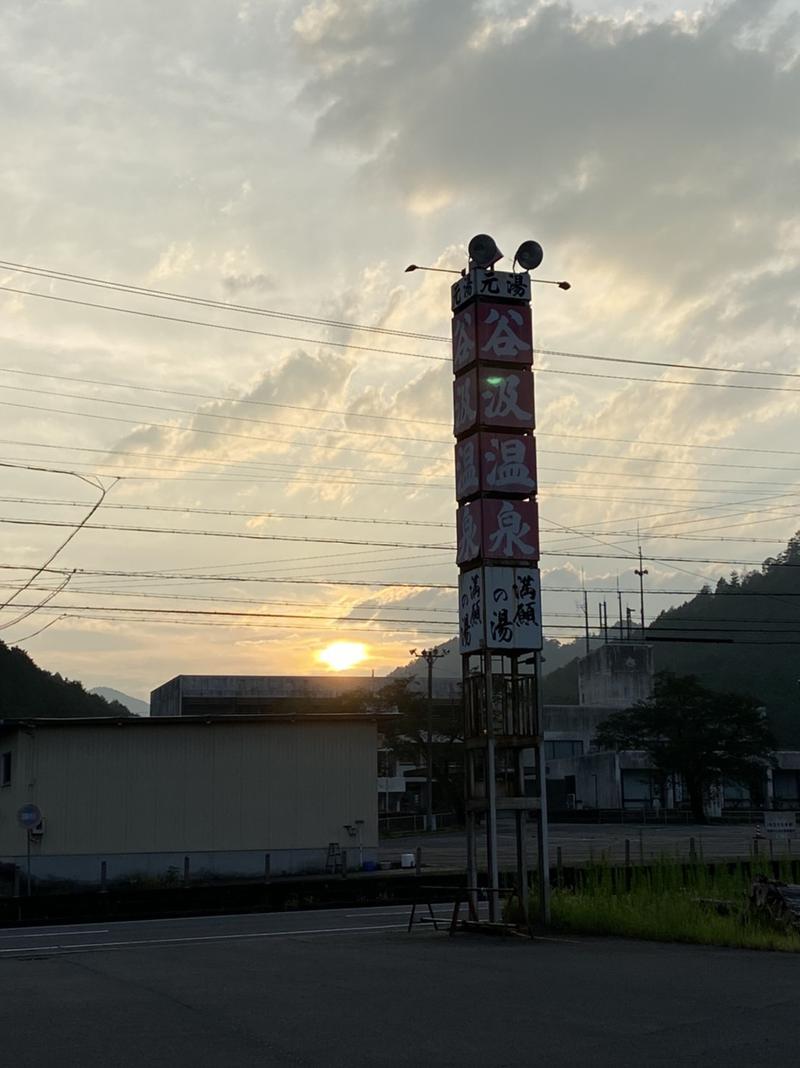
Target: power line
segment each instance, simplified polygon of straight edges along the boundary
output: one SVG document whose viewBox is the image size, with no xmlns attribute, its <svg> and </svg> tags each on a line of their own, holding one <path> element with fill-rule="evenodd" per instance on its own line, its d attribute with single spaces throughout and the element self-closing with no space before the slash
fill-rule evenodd
<svg viewBox="0 0 800 1068">
<path fill-rule="evenodd" d="M 34 276 L 86 285 L 95 288 L 107 289 L 217 309 L 324 326 L 386 335 L 441 342 L 450 339 L 437 335 L 430 335 L 415 331 L 404 331 L 375 325 L 373 326 L 267 309 L 162 290 L 71 273 L 2 260 L 0 264 L 0 269 L 9 269 Z"/>
<path fill-rule="evenodd" d="M 334 470 L 347 470 L 347 468 L 304 467 L 304 465 L 274 465 L 277 469 L 272 475 L 252 473 L 249 477 L 213 472 L 203 472 L 196 474 L 175 472 L 173 467 L 144 466 L 122 464 L 109 466 L 111 470 L 97 472 L 98 465 L 72 461 L 72 467 L 88 467 L 100 477 L 123 477 L 130 482 L 153 481 L 209 482 L 220 485 L 245 483 L 250 484 L 280 484 L 285 486 L 289 480 L 294 483 L 320 486 L 320 475 L 294 472 L 308 472 Z M 379 479 L 358 477 L 344 478 L 327 473 L 324 477 L 325 484 L 386 487 L 390 488 L 445 489 L 452 491 L 452 484 L 403 480 L 399 478 Z M 0 460 L 0 467 L 54 473 L 79 474 L 73 470 L 58 472 L 53 469 L 35 466 L 26 458 L 18 458 L 16 462 Z M 133 473 L 133 472 L 162 472 L 172 477 L 166 479 L 160 475 Z M 119 471 L 132 472 L 123 476 L 119 475 Z M 356 473 L 367 469 L 353 468 Z M 292 474 L 290 480 L 285 468 Z M 198 459 L 197 464 L 206 462 Z"/>
<path fill-rule="evenodd" d="M 186 574 L 161 571 L 110 570 L 74 568 L 74 574 L 105 577 L 141 578 L 161 580 L 179 580 L 194 581 L 280 583 L 291 585 L 323 585 L 376 588 L 426 590 L 434 589 L 445 590 L 457 590 L 457 584 L 346 580 L 318 579 L 302 577 L 270 576 L 223 576 L 204 574 Z M 29 565 L 16 565 L 0 564 L 0 570 L 33 570 Z M 59 569 L 46 569 L 48 573 L 61 574 L 66 573 Z"/>
<path fill-rule="evenodd" d="M 164 619 L 165 616 L 193 616 L 190 625 L 199 626 L 213 625 L 198 616 L 235 620 L 246 619 L 291 619 L 292 624 L 263 624 L 287 631 L 295 629 L 297 623 L 318 619 L 322 622 L 348 622 L 348 616 L 335 621 L 332 617 L 316 617 L 304 614 L 294 616 L 285 614 L 216 610 L 188 609 L 127 608 L 117 606 L 111 609 L 96 605 L 92 606 L 70 606 L 66 611 L 60 610 L 59 618 L 101 618 L 73 614 L 81 612 L 113 612 L 117 617 L 105 616 L 111 622 L 135 621 L 142 622 L 158 621 L 176 623 L 182 619 Z M 679 635 L 659 635 L 648 628 L 648 641 L 693 642 L 704 642 L 712 644 L 767 645 L 800 645 L 800 640 L 773 638 L 761 641 L 737 637 L 741 634 L 754 634 L 793 633 L 792 631 L 755 628 L 746 631 L 732 632 L 736 637 L 726 635 L 720 636 L 720 628 L 709 628 L 718 636 L 711 638 L 697 638 L 693 634 Z M 389 632 L 417 631 L 418 626 L 435 626 L 453 629 L 449 623 L 437 621 L 420 621 L 416 627 L 396 626 L 390 620 Z M 545 624 L 545 630 L 576 630 L 573 624 Z M 349 632 L 373 634 L 382 632 L 381 628 L 348 628 Z M 417 621 L 406 620 L 397 622 L 408 625 Z M 296 628 L 318 631 L 319 626 L 309 628 Z M 697 628 L 701 633 L 704 628 Z"/>
<path fill-rule="evenodd" d="M 6 390 L 60 398 L 73 398 L 89 403 L 102 404 L 184 415 L 193 418 L 206 418 L 296 430 L 317 431 L 327 434 L 333 434 L 415 442 L 419 444 L 452 445 L 452 441 L 445 441 L 441 439 L 426 439 L 410 435 L 396 435 L 380 431 L 372 431 L 301 424 L 294 424 L 234 415 L 226 413 L 147 404 L 137 401 L 124 401 L 84 394 L 66 394 L 62 391 L 47 390 L 31 387 L 0 384 L 0 388 Z"/>
<path fill-rule="evenodd" d="M 348 350 L 416 358 L 448 363 L 451 358 L 406 351 L 389 349 L 371 346 L 291 335 L 245 327 L 169 315 L 114 305 L 104 304 L 0 285 L 0 289 L 23 296 L 66 304 L 114 312 L 156 320 L 165 321 L 242 334 L 303 343 L 324 347 L 333 347 Z"/>
<path fill-rule="evenodd" d="M 432 528 L 453 531 L 455 524 L 420 520 L 400 520 L 358 516 L 320 515 L 266 511 L 249 511 L 226 509 L 198 508 L 187 506 L 162 506 L 128 503 L 106 503 L 104 511 L 114 510 L 218 516 L 302 521 Z M 775 544 L 775 538 L 708 536 L 701 534 L 667 533 L 656 533 L 645 530 L 640 534 L 648 539 L 675 540 L 686 540 L 719 543 Z M 82 507 L 86 502 L 49 498 L 0 496 L 0 503 L 14 503 L 53 507 Z M 615 537 L 637 537 L 636 531 L 596 531 L 580 527 L 574 529 L 582 538 L 599 534 Z M 542 527 L 542 533 L 553 533 L 552 528 Z M 721 529 L 730 529 L 728 524 Z"/>
<path fill-rule="evenodd" d="M 273 600 L 258 598 L 234 598 L 215 595 L 184 595 L 172 593 L 148 593 L 82 587 L 71 591 L 73 597 L 79 593 L 108 597 L 115 597 L 187 601 L 217 604 L 249 604 L 296 607 L 326 608 L 319 601 Z M 714 618 L 706 616 L 694 616 L 690 618 L 678 618 L 673 622 L 661 617 L 677 609 L 668 609 L 649 625 L 648 631 L 691 629 L 700 631 L 711 630 L 715 631 L 732 626 L 740 626 L 745 630 L 777 629 L 764 625 L 775 623 L 779 625 L 777 632 L 800 630 L 800 620 L 784 620 L 781 628 L 781 620 L 764 620 L 742 619 L 734 617 Z M 447 615 L 451 619 L 438 621 L 452 625 L 458 620 L 457 608 L 443 608 L 435 606 L 402 606 L 394 604 L 362 604 L 350 606 L 349 612 L 417 612 Z M 572 626 L 583 620 L 583 614 L 575 612 L 546 612 L 547 621 L 558 619 L 572 620 Z M 34 586 L 30 588 L 48 592 L 53 596 L 61 592 L 72 573 L 58 587 Z M 696 624 L 718 624 L 707 628 L 698 628 Z M 2 587 L 15 589 L 20 588 L 3 582 Z M 383 622 L 402 622 L 403 620 L 382 619 Z M 351 615 L 343 618 L 365 621 Z M 769 596 L 780 598 L 785 595 L 777 593 Z M 312 618 L 332 618 L 327 616 L 315 616 Z M 418 623 L 427 621 L 414 619 Z"/>
<path fill-rule="evenodd" d="M 322 449 L 327 452 L 331 451 L 355 453 L 363 455 L 386 456 L 399 460 L 406 459 L 418 459 L 431 461 L 431 456 L 418 454 L 390 452 L 368 449 L 322 444 L 317 441 L 294 440 L 288 441 L 284 438 L 274 438 L 196 427 L 191 425 L 158 423 L 93 413 L 0 400 L 2 406 L 26 410 L 68 415 L 79 418 L 121 423 L 134 426 L 181 431 L 185 433 L 209 435 L 288 446 L 305 447 L 311 450 Z"/>
<path fill-rule="evenodd" d="M 150 458 L 175 460 L 194 465 L 200 464 L 253 471 L 264 470 L 272 472 L 274 468 L 335 471 L 372 470 L 358 468 L 282 463 L 276 461 L 238 460 L 217 460 L 207 457 L 196 459 L 185 455 L 104 448 L 81 447 L 69 444 L 61 444 L 13 439 L 0 439 L 0 444 L 13 445 L 51 450 L 89 453 L 105 455 L 132 457 L 146 460 Z M 619 461 L 623 464 L 639 463 L 732 469 L 739 471 L 743 469 L 778 472 L 795 475 L 796 469 L 770 465 L 761 465 L 705 462 L 692 460 L 677 460 L 655 457 L 630 457 L 617 454 L 582 452 L 563 450 L 546 449 L 536 451 L 540 460 L 544 456 L 560 456 Z M 580 474 L 597 473 L 584 468 L 547 468 L 551 471 L 570 472 Z M 657 475 L 660 479 L 668 480 L 681 479 L 685 480 L 685 476 Z M 739 481 L 735 480 L 706 480 L 695 477 L 692 481 Z M 628 476 L 628 471 L 614 472 L 600 472 Z M 778 483 L 758 482 L 763 485 L 774 485 Z M 391 454 L 400 457 L 405 454 Z"/>
<path fill-rule="evenodd" d="M 387 525 L 410 527 L 421 527 L 453 530 L 454 523 L 376 518 L 359 516 L 348 517 L 340 515 L 320 515 L 267 511 L 250 511 L 172 506 L 141 505 L 130 503 L 110 503 L 105 505 L 105 510 L 113 509 L 131 511 L 159 512 L 254 518 L 322 522 L 336 522 L 352 524 Z M 35 505 L 59 507 L 83 507 L 85 502 L 46 498 L 14 497 L 0 497 L 1 503 L 22 503 Z M 775 539 L 762 539 L 771 542 Z"/>
<path fill-rule="evenodd" d="M 281 408 L 319 414 L 330 414 L 403 423 L 450 427 L 450 422 L 439 420 L 429 420 L 374 413 L 366 413 L 348 409 L 320 408 L 221 395 L 186 391 L 104 379 L 93 379 L 29 371 L 18 368 L 0 368 L 0 373 L 6 373 L 124 389 L 240 404 Z M 800 456 L 800 450 L 770 449 L 755 447 L 695 444 L 685 442 L 653 441 L 645 439 L 623 439 L 567 432 L 537 430 L 537 437 L 553 437 L 637 446 L 644 445 L 684 450 L 728 451 L 776 455 Z M 632 462 L 663 462 L 701 465 L 701 461 L 661 460 L 645 457 L 619 457 Z M 451 439 L 441 439 L 442 444 L 449 444 Z M 764 470 L 785 470 L 765 466 Z M 580 454 L 575 455 L 603 456 L 605 454 Z M 703 466 L 732 466 L 718 464 Z"/>
<path fill-rule="evenodd" d="M 354 538 L 350 539 L 315 536 L 272 534 L 183 529 L 84 523 L 83 529 L 112 531 L 231 538 L 259 541 L 269 541 L 354 545 L 379 547 L 454 551 L 455 546 L 441 544 L 369 541 Z M 7 517 L 0 517 L 0 523 L 12 525 L 57 527 L 73 527 L 72 523 L 55 520 L 35 520 Z"/>
<path fill-rule="evenodd" d="M 653 505 L 663 503 L 664 497 L 659 500 L 637 497 L 614 497 L 607 493 L 600 496 L 586 494 L 580 482 L 563 482 L 540 488 L 540 498 L 563 497 L 567 499 L 579 499 L 583 501 L 601 501 L 605 503 L 620 503 Z M 212 481 L 221 483 L 230 482 L 271 483 L 277 482 L 285 484 L 289 474 L 277 479 L 263 476 L 245 478 L 214 474 L 210 479 L 204 479 L 192 474 L 175 473 L 174 468 L 168 467 L 128 465 L 110 465 L 112 470 L 99 473 L 111 477 L 119 477 L 120 469 L 127 472 L 160 471 L 170 475 L 170 481 Z M 394 476 L 392 481 L 361 478 L 342 478 L 325 475 L 326 483 L 345 485 L 397 487 L 412 487 L 427 490 L 447 490 L 452 493 L 452 484 L 429 481 L 400 481 L 402 473 L 389 470 L 384 474 Z M 350 470 L 359 473 L 369 473 L 374 469 L 358 468 L 330 468 L 314 465 L 274 464 L 277 468 L 288 469 L 292 482 L 319 485 L 319 478 L 311 474 L 303 474 L 294 472 L 311 472 L 323 470 L 345 471 Z M 748 502 L 739 500 L 725 502 L 701 501 L 691 508 L 682 510 L 693 512 L 704 508 L 729 507 Z M 695 496 L 698 491 L 654 486 L 650 483 L 646 488 L 655 490 L 660 489 L 665 493 Z M 16 462 L 7 461 L 0 463 L 0 466 L 37 470 L 20 459 Z M 753 502 L 764 502 L 787 494 L 752 497 Z M 148 476 L 130 473 L 125 476 L 129 481 L 147 480 Z M 715 494 L 728 493 L 734 494 L 742 491 L 728 490 L 707 490 Z M 89 466 L 96 472 L 97 465 L 82 464 L 78 461 L 73 461 L 73 466 Z M 68 413 L 79 414 L 88 418 L 105 418 L 101 416 L 84 415 L 84 413 Z M 158 426 L 161 424 L 147 424 L 137 423 L 136 425 Z M 36 409 L 47 411 L 59 411 L 55 409 Z M 61 473 L 78 474 L 73 471 L 65 471 Z M 201 464 L 206 461 L 198 459 L 196 463 Z M 672 511 L 663 514 L 670 515 L 677 513 Z M 382 469 L 378 468 L 375 473 L 381 473 Z M 616 488 L 613 484 L 609 484 L 610 489 Z M 194 462 L 186 458 L 185 463 Z M 260 441 L 269 439 L 255 438 Z M 117 417 L 105 417 L 113 420 Z M 391 454 L 399 457 L 403 454 Z M 764 483 L 752 483 L 758 485 Z"/>
<path fill-rule="evenodd" d="M 35 277 L 40 277 L 135 295 L 252 315 L 300 322 L 333 328 L 449 344 L 451 339 L 447 336 L 323 318 L 217 300 L 126 283 L 10 261 L 0 260 L 0 269 L 8 269 Z M 552 349 L 536 348 L 535 353 L 557 357 L 685 370 L 694 370 L 718 373 L 781 378 L 800 378 L 800 373 L 739 368 L 672 361 L 646 360 Z M 38 295 L 25 291 L 21 291 L 27 295 Z"/>
<path fill-rule="evenodd" d="M 45 573 L 56 575 L 73 574 L 77 576 L 139 578 L 167 581 L 253 583 L 312 585 L 331 585 L 389 589 L 436 590 L 457 591 L 457 584 L 448 583 L 409 583 L 405 582 L 337 580 L 254 575 L 218 575 L 206 573 L 188 574 L 179 570 L 132 570 L 76 568 L 67 570 L 60 568 L 45 568 Z M 778 593 L 738 589 L 736 594 L 717 594 L 712 591 L 705 593 L 697 589 L 648 589 L 648 597 L 658 596 L 721 597 L 735 596 L 778 597 L 800 597 L 800 593 Z M 594 594 L 611 594 L 638 595 L 638 588 L 595 587 L 587 592 Z M 545 584 L 542 589 L 547 593 L 583 593 L 584 586 L 549 586 Z M 0 571 L 26 571 L 37 570 L 30 564 L 0 564 Z M 774 567 L 798 566 L 780 563 Z"/>
<path fill-rule="evenodd" d="M 451 358 L 401 350 L 393 350 L 375 346 L 371 346 L 291 335 L 226 324 L 168 315 L 114 305 L 109 305 L 0 285 L 0 289 L 23 296 L 152 319 L 248 335 L 253 335 L 325 347 L 422 359 L 449 364 Z M 800 387 L 772 386 L 640 377 L 565 370 L 558 368 L 537 368 L 537 374 L 543 373 L 627 382 L 645 382 L 656 386 L 669 385 L 774 392 L 800 392 Z M 638 364 L 643 361 L 625 361 Z M 580 359 L 582 354 L 573 354 Z M 545 350 L 534 350 L 541 353 Z"/>
<path fill-rule="evenodd" d="M 451 544 L 389 542 L 296 535 L 279 535 L 236 532 L 136 526 L 124 526 L 109 524 L 86 524 L 81 529 L 127 532 L 227 538 L 248 540 L 357 545 L 444 551 L 455 552 L 455 546 Z M 648 562 L 673 564 L 678 563 L 760 567 L 764 561 L 753 561 L 722 559 L 672 557 L 659 557 L 648 555 Z M 629 562 L 638 559 L 635 554 L 620 555 L 580 552 L 549 551 L 548 555 L 562 558 L 624 560 Z M 71 523 L 54 520 L 41 520 L 1 517 L 0 522 L 11 525 L 59 527 L 72 527 Z M 780 566 L 789 568 L 800 567 L 800 563 L 784 562 Z"/>
<path fill-rule="evenodd" d="M 167 395 L 178 396 L 204 400 L 225 402 L 253 406 L 285 409 L 318 414 L 332 414 L 364 419 L 385 421 L 390 418 L 392 422 L 448 427 L 449 423 L 443 421 L 404 417 L 374 413 L 366 413 L 353 410 L 304 406 L 290 404 L 274 401 L 268 401 L 182 390 L 104 379 L 96 379 L 30 371 L 19 368 L 0 367 L 0 373 L 72 382 Z"/>
</svg>

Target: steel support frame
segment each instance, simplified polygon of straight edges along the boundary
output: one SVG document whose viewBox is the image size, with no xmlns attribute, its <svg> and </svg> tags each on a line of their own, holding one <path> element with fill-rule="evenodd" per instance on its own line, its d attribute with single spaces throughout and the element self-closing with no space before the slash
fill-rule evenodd
<svg viewBox="0 0 800 1068">
<path fill-rule="evenodd" d="M 471 654 L 462 656 L 465 732 L 466 862 L 468 887 L 478 887 L 478 823 L 481 816 L 485 817 L 486 859 L 486 880 L 489 922 L 501 921 L 498 814 L 513 814 L 516 851 L 516 884 L 524 922 L 529 924 L 529 878 L 527 858 L 528 812 L 533 812 L 536 825 L 538 885 L 539 891 L 539 920 L 546 925 L 550 920 L 550 897 L 546 786 L 541 708 L 541 656 L 536 652 L 533 657 L 535 684 L 533 690 L 535 705 L 533 712 L 534 736 L 501 733 L 496 730 L 495 703 L 497 697 L 508 700 L 508 693 L 498 695 L 495 688 L 498 678 L 504 686 L 510 680 L 511 716 L 504 719 L 516 725 L 525 720 L 518 707 L 524 692 L 519 683 L 521 654 L 497 656 L 481 653 L 479 673 L 470 671 Z M 534 754 L 536 793 L 532 800 L 526 797 L 524 753 L 531 750 Z M 498 753 L 509 759 L 513 774 L 510 781 L 506 778 L 503 792 L 498 794 Z M 478 920 L 477 894 L 472 890 L 468 893 L 470 918 Z M 526 654 L 526 662 L 530 663 L 530 654 Z"/>
</svg>

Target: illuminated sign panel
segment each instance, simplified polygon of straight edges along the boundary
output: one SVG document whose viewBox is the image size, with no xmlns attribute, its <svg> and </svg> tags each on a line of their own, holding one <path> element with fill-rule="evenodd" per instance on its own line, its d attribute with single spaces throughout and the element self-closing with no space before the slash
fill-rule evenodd
<svg viewBox="0 0 800 1068">
<path fill-rule="evenodd" d="M 455 379 L 453 387 L 454 409 L 454 433 L 457 439 L 480 427 L 497 429 L 532 431 L 535 420 L 532 370 L 528 367 L 506 368 L 481 364 L 475 369 L 464 372 Z"/>
</svg>

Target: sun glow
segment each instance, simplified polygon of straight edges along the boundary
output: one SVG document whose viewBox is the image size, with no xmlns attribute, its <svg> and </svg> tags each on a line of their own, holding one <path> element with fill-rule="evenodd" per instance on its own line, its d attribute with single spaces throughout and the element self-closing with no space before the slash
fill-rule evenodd
<svg viewBox="0 0 800 1068">
<path fill-rule="evenodd" d="M 340 671 L 350 668 L 364 660 L 368 656 L 365 644 L 345 641 L 339 641 L 331 644 L 317 654 L 317 659 L 326 664 L 333 670 Z"/>
</svg>

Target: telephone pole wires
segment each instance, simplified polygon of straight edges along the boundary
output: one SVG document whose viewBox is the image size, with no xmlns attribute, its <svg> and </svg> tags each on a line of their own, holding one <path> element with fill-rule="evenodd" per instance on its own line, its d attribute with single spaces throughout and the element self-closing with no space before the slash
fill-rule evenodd
<svg viewBox="0 0 800 1068">
<path fill-rule="evenodd" d="M 425 660 L 427 667 L 427 713 L 426 766 L 426 831 L 434 830 L 433 809 L 433 754 L 432 750 L 433 720 L 433 668 L 435 661 L 447 655 L 449 651 L 433 647 L 429 649 L 424 649 L 418 652 L 415 648 L 410 650 L 410 655 Z"/>
</svg>

